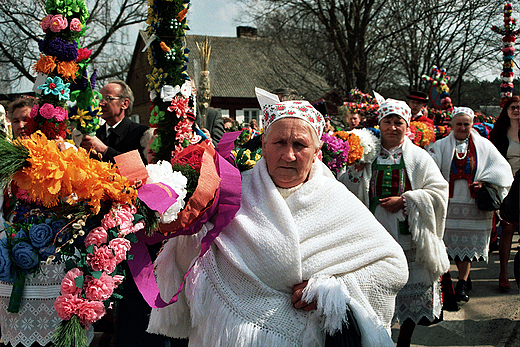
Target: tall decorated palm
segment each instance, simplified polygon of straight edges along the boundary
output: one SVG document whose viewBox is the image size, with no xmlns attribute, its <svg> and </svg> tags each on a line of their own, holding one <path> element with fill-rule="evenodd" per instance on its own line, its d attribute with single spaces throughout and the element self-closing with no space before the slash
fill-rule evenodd
<svg viewBox="0 0 520 347">
<path fill-rule="evenodd" d="M 502 82 L 500 86 L 501 94 L 500 92 L 501 105 L 504 105 L 507 99 L 513 96 L 514 85 L 513 81 L 514 77 L 513 66 L 514 68 L 514 57 L 516 36 L 518 35 L 518 30 L 516 30 L 516 20 L 512 16 L 512 4 L 507 2 L 504 6 L 504 25 L 501 29 L 497 26 L 492 27 L 493 31 L 503 36 L 503 45 L 502 49 L 503 57 L 503 70 L 500 76 L 501 76 Z"/>
<path fill-rule="evenodd" d="M 201 64 L 201 68 L 200 77 L 198 85 L 197 96 L 197 107 L 199 111 L 201 118 L 201 122 L 200 126 L 205 128 L 207 109 L 210 107 L 211 97 L 210 78 L 209 65 L 211 53 L 211 47 L 209 39 L 206 36 L 205 39 L 200 45 L 197 41 L 197 46 L 199 53 Z"/>
<path fill-rule="evenodd" d="M 148 81 L 147 85 L 152 105 L 152 110 L 150 120 L 150 126 L 154 128 L 156 137 L 150 147 L 155 153 L 154 160 L 170 160 L 173 153 L 178 153 L 190 144 L 194 144 L 200 141 L 200 136 L 198 137 L 193 133 L 192 129 L 195 119 L 193 112 L 193 101 L 191 97 L 191 87 L 187 73 L 186 74 L 189 50 L 185 47 L 185 32 L 189 29 L 186 22 L 186 17 L 189 7 L 189 0 L 150 0 L 147 21 L 148 26 L 146 30 L 148 45 L 147 53 L 149 62 L 152 68 L 151 73 L 147 75 Z"/>
<path fill-rule="evenodd" d="M 87 71 L 91 50 L 80 47 L 79 40 L 85 33 L 86 29 L 85 25 L 88 17 L 88 10 L 83 0 L 48 0 L 45 7 L 47 14 L 42 20 L 41 26 L 45 36 L 39 41 L 40 57 L 32 69 L 39 74 L 35 87 L 40 93 L 39 104 L 32 108 L 28 126 L 29 134 L 39 130 L 50 139 L 65 138 L 67 134 L 67 125 L 69 118 L 67 101 L 75 101 L 76 105 L 70 114 L 74 120 L 78 121 L 78 128 L 82 129 L 95 130 L 99 111 L 98 102 L 94 96 L 95 75 L 90 77 Z M 77 116 L 77 110 L 81 110 L 79 118 Z"/>
</svg>

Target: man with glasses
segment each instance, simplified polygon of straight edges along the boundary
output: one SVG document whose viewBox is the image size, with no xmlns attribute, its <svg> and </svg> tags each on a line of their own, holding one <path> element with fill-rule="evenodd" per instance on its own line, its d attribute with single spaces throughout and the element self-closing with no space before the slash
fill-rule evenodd
<svg viewBox="0 0 520 347">
<path fill-rule="evenodd" d="M 82 147 L 88 150 L 93 149 L 102 155 L 101 159 L 106 162 L 114 162 L 114 156 L 137 149 L 140 153 L 144 163 L 146 164 L 146 159 L 140 141 L 148 127 L 131 121 L 130 117 L 134 100 L 133 92 L 125 82 L 118 80 L 112 80 L 100 90 L 102 97 L 100 104 L 102 111 L 101 117 L 105 120 L 105 124 L 98 129 L 95 136 L 85 135 L 81 143 Z M 152 347 L 162 346 L 164 338 L 159 336 L 146 333 L 148 319 L 151 309 L 141 295 L 137 288 L 127 264 L 122 264 L 126 275 L 123 285 L 117 292 L 124 297 L 117 303 L 113 325 L 108 315 L 104 320 L 105 324 L 104 331 L 98 346 L 109 346 L 113 331 L 113 342 L 116 347 L 124 346 L 135 347 L 145 346 Z"/>
<path fill-rule="evenodd" d="M 102 154 L 102 161 L 114 162 L 114 156 L 137 149 L 140 153 L 144 163 L 146 162 L 140 142 L 141 138 L 148 127 L 131 121 L 129 117 L 131 113 L 134 100 L 133 92 L 125 82 L 118 80 L 111 81 L 100 90 L 102 97 L 100 104 L 102 111 L 101 117 L 105 120 L 105 124 L 98 129 L 95 136 L 85 135 L 82 140 L 81 146 L 87 150 L 92 149 Z"/>
</svg>

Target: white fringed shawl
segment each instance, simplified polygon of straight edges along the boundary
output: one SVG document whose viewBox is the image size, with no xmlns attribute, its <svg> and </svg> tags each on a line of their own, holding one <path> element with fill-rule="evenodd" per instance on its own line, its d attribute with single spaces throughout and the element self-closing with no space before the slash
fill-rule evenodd
<svg viewBox="0 0 520 347">
<path fill-rule="evenodd" d="M 513 181 L 513 177 L 511 171 L 511 167 L 507 161 L 490 141 L 482 136 L 472 128 L 471 135 L 476 150 L 477 164 L 474 180 L 493 184 L 498 187 L 498 192 L 502 199 L 506 196 Z M 446 180 L 449 181 L 452 160 L 455 152 L 456 140 L 452 132 L 447 137 L 436 142 L 430 149 L 433 158 L 437 164 Z"/>
<path fill-rule="evenodd" d="M 337 181 L 329 177 L 328 169 L 318 160 L 313 166 L 310 179 L 285 200 L 272 182 L 262 158 L 252 171 L 243 173 L 241 207 L 234 220 L 219 236 L 210 250 L 196 266 L 188 278 L 186 291 L 182 293 L 180 302 L 163 309 L 153 309 L 148 331 L 175 337 L 189 337 L 191 345 L 218 346 L 323 346 L 325 331 L 337 331 L 345 318 L 346 304 L 350 306 L 361 328 L 363 346 L 394 346 L 387 331 L 393 315 L 396 294 L 406 282 L 408 274 L 406 261 L 400 247 L 359 200 Z M 169 241 L 158 258 L 156 272 L 162 294 L 173 294 L 191 260 L 197 254 L 195 237 L 176 237 Z M 307 302 L 317 299 L 318 309 L 310 312 L 294 309 L 290 300 L 293 285 L 310 280 L 303 296 Z"/>
<path fill-rule="evenodd" d="M 402 195 L 406 198 L 409 228 L 416 246 L 416 261 L 424 265 L 429 274 L 429 278 L 422 278 L 421 282 L 428 285 L 434 282 L 449 269 L 449 260 L 443 240 L 448 198 L 448 184 L 443 177 L 435 163 L 426 151 L 415 145 L 406 136 L 402 149 L 406 172 L 412 187 L 412 191 L 407 191 Z M 348 173 L 337 177 L 342 182 L 352 191 L 368 206 L 369 202 L 369 191 L 372 172 L 372 164 L 367 164 L 364 169 L 362 177 L 357 183 L 353 183 L 348 177 Z"/>
</svg>

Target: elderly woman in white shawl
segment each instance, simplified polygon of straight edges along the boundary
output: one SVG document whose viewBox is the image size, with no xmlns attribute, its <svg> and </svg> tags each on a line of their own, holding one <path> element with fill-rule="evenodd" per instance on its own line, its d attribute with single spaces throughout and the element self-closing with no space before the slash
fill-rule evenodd
<svg viewBox="0 0 520 347">
<path fill-rule="evenodd" d="M 443 241 L 444 221 L 448 197 L 448 184 L 427 152 L 412 143 L 405 134 L 408 128 L 411 115 L 410 108 L 404 101 L 388 99 L 380 104 L 378 121 L 381 133 L 381 145 L 379 155 L 375 161 L 364 166 L 349 167 L 347 172 L 338 175 L 338 179 L 347 185 L 371 210 L 377 219 L 403 248 L 408 261 L 409 271 L 409 280 L 405 287 L 398 293 L 396 303 L 396 317 L 401 325 L 397 346 L 410 346 L 412 335 L 416 325 L 435 321 L 440 315 L 442 306 L 439 277 L 449 269 L 449 262 Z"/>
<path fill-rule="evenodd" d="M 493 211 L 482 211 L 478 209 L 475 199 L 484 182 L 493 184 L 502 198 L 506 196 L 513 179 L 510 167 L 508 163 L 492 143 L 477 133 L 473 128 L 474 112 L 468 107 L 457 107 L 451 113 L 452 132 L 447 137 L 435 143 L 430 150 L 445 179 L 449 181 L 449 202 L 444 239 L 450 258 L 455 260 L 458 270 L 458 282 L 455 289 L 456 301 L 468 301 L 469 297 L 465 291 L 471 289 L 471 283 L 469 277 L 472 260 L 481 260 L 488 261 L 488 254 Z"/>
<path fill-rule="evenodd" d="M 265 132 L 262 143 L 264 156 L 252 170 L 243 172 L 241 207 L 232 222 L 223 230 L 210 249 L 196 264 L 186 281 L 186 289 L 181 294 L 177 303 L 162 309 L 153 309 L 148 331 L 173 337 L 189 338 L 189 345 L 196 346 L 324 346 L 326 335 L 340 331 L 350 308 L 360 328 L 362 346 L 393 346 L 389 333 L 396 295 L 407 279 L 406 261 L 402 250 L 360 201 L 335 179 L 323 163 L 317 159 L 324 124 L 322 116 L 307 101 L 286 101 L 264 107 L 263 122 Z M 198 254 L 196 236 L 181 236 L 168 241 L 156 262 L 156 272 L 162 296 L 173 295 L 190 263 Z"/>
</svg>

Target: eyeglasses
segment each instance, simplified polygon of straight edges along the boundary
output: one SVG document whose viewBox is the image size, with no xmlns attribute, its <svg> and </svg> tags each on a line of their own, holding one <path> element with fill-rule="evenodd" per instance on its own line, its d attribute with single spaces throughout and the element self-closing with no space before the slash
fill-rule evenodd
<svg viewBox="0 0 520 347">
<path fill-rule="evenodd" d="M 99 101 L 102 102 L 109 103 L 114 100 L 122 98 L 118 96 L 116 97 L 110 96 L 106 95 L 108 96 L 103 96 L 103 98 Z"/>
<path fill-rule="evenodd" d="M 520 111 L 520 106 L 511 106 L 507 109 L 514 111 Z"/>
</svg>

